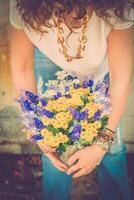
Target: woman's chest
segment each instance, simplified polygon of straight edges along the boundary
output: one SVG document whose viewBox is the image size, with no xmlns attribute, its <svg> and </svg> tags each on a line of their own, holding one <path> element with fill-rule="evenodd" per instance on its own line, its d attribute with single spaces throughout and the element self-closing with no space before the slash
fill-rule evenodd
<svg viewBox="0 0 134 200">
<path fill-rule="evenodd" d="M 99 26 L 98 27 L 96 23 L 89 27 L 86 33 L 87 40 L 85 44 L 85 49 L 82 53 L 83 58 L 79 59 L 75 59 L 71 61 L 73 62 L 67 62 L 65 55 L 61 53 L 59 49 L 61 48 L 60 44 L 58 42 L 57 32 L 56 28 L 55 28 L 47 33 L 44 33 L 41 37 L 41 35 L 36 33 L 36 32 L 29 31 L 28 29 L 24 29 L 28 37 L 37 48 L 44 54 L 54 62 L 54 63 L 63 68 L 66 69 L 73 67 L 74 71 L 76 67 L 78 71 L 82 68 L 83 70 L 87 70 L 90 68 L 94 68 L 94 69 L 102 63 L 107 54 L 107 42 L 105 34 L 105 30 Z M 68 55 L 73 56 L 76 54 L 78 45 L 79 45 L 80 32 L 78 30 L 77 33 L 73 33 L 68 37 L 69 33 L 70 32 L 66 30 L 62 33 L 65 39 L 64 44 L 67 49 Z"/>
</svg>

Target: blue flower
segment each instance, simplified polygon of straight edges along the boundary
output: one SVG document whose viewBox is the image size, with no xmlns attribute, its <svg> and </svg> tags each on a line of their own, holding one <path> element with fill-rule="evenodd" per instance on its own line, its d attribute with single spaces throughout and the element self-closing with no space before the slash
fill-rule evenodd
<svg viewBox="0 0 134 200">
<path fill-rule="evenodd" d="M 96 85 L 95 89 L 93 90 L 96 91 L 97 91 L 101 88 L 100 85 Z"/>
<path fill-rule="evenodd" d="M 73 132 L 77 133 L 75 132 L 78 132 L 80 133 L 81 132 L 81 128 L 82 128 L 80 124 L 78 124 L 74 126 L 73 131 Z"/>
<path fill-rule="evenodd" d="M 44 137 L 40 134 L 35 134 L 37 135 L 33 135 L 30 140 L 34 142 L 35 141 L 42 140 L 43 138 Z"/>
<path fill-rule="evenodd" d="M 40 130 L 41 129 L 45 128 L 44 124 L 37 118 L 35 117 L 33 120 L 35 121 L 33 123 L 35 127 Z"/>
<path fill-rule="evenodd" d="M 40 112 L 41 115 L 44 115 L 48 117 L 49 118 L 53 118 L 54 114 L 54 113 L 45 109 L 42 109 Z"/>
<path fill-rule="evenodd" d="M 87 88 L 88 86 L 88 81 L 84 80 L 82 86 L 83 88 Z"/>
<path fill-rule="evenodd" d="M 82 111 L 84 112 L 79 112 L 79 111 L 73 108 L 69 108 L 69 110 L 75 119 L 79 120 L 83 120 L 88 118 L 88 110 Z"/>
<path fill-rule="evenodd" d="M 70 90 L 69 86 L 65 86 L 65 91 L 69 91 Z"/>
<path fill-rule="evenodd" d="M 105 93 L 105 95 L 106 97 L 109 91 L 109 87 L 107 87 Z"/>
<path fill-rule="evenodd" d="M 79 119 L 82 120 L 89 118 L 88 117 L 88 110 L 86 110 L 82 112 L 81 111 Z"/>
<path fill-rule="evenodd" d="M 99 119 L 101 114 L 101 111 L 98 109 L 95 113 L 93 118 L 94 118 L 95 121 Z"/>
<path fill-rule="evenodd" d="M 74 83 L 74 89 L 78 89 L 80 86 L 80 84 L 78 84 Z"/>
<path fill-rule="evenodd" d="M 81 125 L 77 124 L 78 125 L 75 125 L 72 132 L 71 133 L 70 137 L 74 143 L 76 141 L 80 138 L 80 134 L 82 129 Z"/>
<path fill-rule="evenodd" d="M 67 98 L 71 98 L 71 95 L 69 94 L 65 94 L 66 99 Z"/>
<path fill-rule="evenodd" d="M 88 86 L 91 87 L 92 87 L 94 83 L 93 80 L 89 80 L 88 82 Z"/>
<path fill-rule="evenodd" d="M 54 100 L 55 100 L 61 97 L 63 95 L 59 92 L 51 98 Z"/>
<path fill-rule="evenodd" d="M 47 105 L 47 101 L 44 99 L 43 99 L 38 100 L 41 102 L 42 106 L 46 106 Z"/>
<path fill-rule="evenodd" d="M 35 111 L 36 109 L 35 105 L 34 107 L 33 104 L 28 101 L 29 100 L 24 100 L 23 104 L 22 105 L 23 108 L 28 111 Z"/>
<path fill-rule="evenodd" d="M 73 108 L 69 108 L 69 109 L 71 113 L 75 119 L 79 119 L 80 115 L 80 112 Z"/>
<path fill-rule="evenodd" d="M 29 91 L 25 91 L 25 94 L 31 102 L 36 103 L 38 102 L 38 96 Z"/>
<path fill-rule="evenodd" d="M 39 107 L 38 106 L 37 111 L 38 115 L 42 115 L 40 116 L 44 115 L 48 117 L 49 118 L 53 118 L 54 114 L 53 112 L 45 109 L 43 109 Z"/>
</svg>

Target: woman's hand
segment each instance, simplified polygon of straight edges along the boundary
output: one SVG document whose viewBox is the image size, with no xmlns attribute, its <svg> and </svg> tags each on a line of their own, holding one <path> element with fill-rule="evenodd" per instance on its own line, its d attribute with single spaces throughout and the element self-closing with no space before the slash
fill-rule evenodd
<svg viewBox="0 0 134 200">
<path fill-rule="evenodd" d="M 61 171 L 66 171 L 68 168 L 60 159 L 56 152 L 55 153 L 55 148 L 53 148 L 43 144 L 42 141 L 37 141 L 37 144 L 38 146 L 41 150 L 51 161 L 54 166 Z"/>
<path fill-rule="evenodd" d="M 54 152 L 55 152 L 55 148 L 50 147 L 47 145 L 45 145 L 41 140 L 36 142 L 38 146 L 41 150 L 43 153 Z"/>
<path fill-rule="evenodd" d="M 68 166 L 65 165 L 60 159 L 56 152 L 48 152 L 46 155 L 50 160 L 55 167 L 61 171 L 65 172 L 66 170 L 67 172 Z"/>
<path fill-rule="evenodd" d="M 73 172 L 73 178 L 74 178 L 85 175 L 89 174 L 96 166 L 100 164 L 101 161 L 106 152 L 106 151 L 103 150 L 102 147 L 98 146 L 95 144 L 94 145 L 86 147 L 82 148 L 84 149 L 79 150 L 70 157 L 69 162 L 69 164 L 72 166 L 67 170 L 67 174 L 72 174 Z"/>
</svg>

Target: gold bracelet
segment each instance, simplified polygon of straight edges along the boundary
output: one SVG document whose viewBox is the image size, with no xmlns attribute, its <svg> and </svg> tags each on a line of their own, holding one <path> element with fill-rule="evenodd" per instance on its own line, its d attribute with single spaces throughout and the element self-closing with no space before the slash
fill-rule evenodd
<svg viewBox="0 0 134 200">
<path fill-rule="evenodd" d="M 100 132 L 97 137 L 95 141 L 93 142 L 96 144 L 100 146 L 101 146 L 104 151 L 108 151 L 111 147 L 114 142 L 115 142 L 116 138 L 115 132 L 110 130 L 109 129 L 105 127 L 106 128 L 101 131 Z"/>
</svg>

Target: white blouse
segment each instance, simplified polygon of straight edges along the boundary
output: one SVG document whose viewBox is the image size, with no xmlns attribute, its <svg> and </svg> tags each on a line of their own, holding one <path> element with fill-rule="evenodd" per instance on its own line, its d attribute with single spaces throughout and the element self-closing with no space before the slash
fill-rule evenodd
<svg viewBox="0 0 134 200">
<path fill-rule="evenodd" d="M 50 29 L 46 29 L 50 32 L 42 35 L 38 33 L 31 29 L 29 30 L 24 24 L 15 7 L 15 0 L 10 0 L 10 21 L 11 25 L 18 29 L 23 29 L 28 37 L 35 46 L 57 65 L 64 70 L 69 72 L 73 75 L 78 76 L 81 80 L 86 79 L 92 76 L 94 77 L 94 81 L 101 80 L 103 79 L 105 75 L 109 70 L 108 60 L 107 47 L 107 40 L 108 36 L 112 29 L 125 29 L 131 27 L 133 24 L 133 22 L 123 22 L 118 18 L 116 16 L 112 15 L 110 19 L 110 25 L 106 22 L 100 17 L 98 17 L 94 11 L 88 23 L 87 33 L 86 31 L 87 39 L 86 48 L 83 54 L 83 58 L 75 60 L 71 62 L 67 62 L 63 54 L 59 53 L 59 45 L 57 42 L 57 38 L 56 34 L 57 30 L 56 28 Z M 80 28 L 75 31 L 79 34 L 73 33 L 69 36 L 68 41 L 69 46 L 67 47 L 69 55 L 75 55 L 78 44 L 78 40 L 80 33 Z M 63 28 L 64 32 L 64 37 L 66 38 L 70 32 L 68 28 L 65 24 L 60 24 Z M 131 10 L 129 17 L 130 19 L 134 20 L 134 10 Z"/>
</svg>

